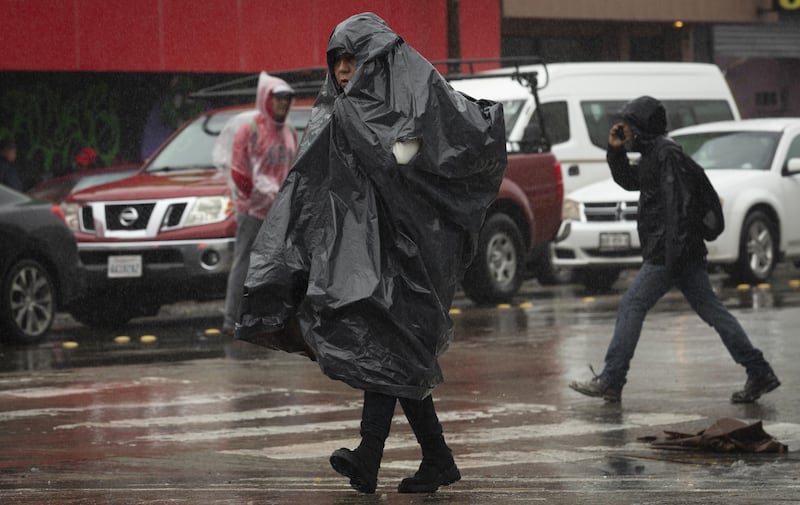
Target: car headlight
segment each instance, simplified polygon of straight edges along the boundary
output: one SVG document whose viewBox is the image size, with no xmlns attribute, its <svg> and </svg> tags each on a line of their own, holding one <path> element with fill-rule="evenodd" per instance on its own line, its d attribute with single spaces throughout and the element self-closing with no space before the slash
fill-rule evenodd
<svg viewBox="0 0 800 505">
<path fill-rule="evenodd" d="M 564 199 L 562 207 L 562 220 L 566 220 L 581 221 L 580 203 L 574 200 L 568 199 Z"/>
<path fill-rule="evenodd" d="M 75 203 L 66 203 L 62 202 L 60 206 L 64 215 L 65 221 L 69 229 L 74 233 L 80 231 L 80 216 L 81 206 Z"/>
<path fill-rule="evenodd" d="M 215 196 L 211 197 L 200 197 L 196 199 L 189 210 L 184 226 L 191 226 L 204 225 L 219 222 L 224 220 L 233 213 L 233 203 L 232 199 L 226 196 Z"/>
</svg>

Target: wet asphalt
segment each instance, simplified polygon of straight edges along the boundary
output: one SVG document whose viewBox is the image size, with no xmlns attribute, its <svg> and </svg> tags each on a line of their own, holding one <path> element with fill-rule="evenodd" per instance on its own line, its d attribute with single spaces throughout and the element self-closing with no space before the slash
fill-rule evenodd
<svg viewBox="0 0 800 505">
<path fill-rule="evenodd" d="M 441 360 L 446 380 L 434 393 L 438 411 L 463 480 L 430 495 L 403 495 L 396 492 L 398 481 L 414 472 L 421 458 L 418 447 L 398 407 L 374 495 L 359 495 L 327 463 L 333 449 L 357 445 L 361 393 L 325 377 L 315 364 L 303 358 L 231 341 L 215 331 L 221 319 L 221 303 L 181 304 L 164 308 L 158 317 L 134 321 L 121 331 L 97 331 L 82 327 L 63 315 L 46 343 L 26 348 L 0 348 L 0 503 L 5 504 L 453 504 L 800 504 L 800 366 L 800 272 L 789 267 L 768 286 L 726 286 L 724 276 L 714 277 L 720 295 L 776 369 L 783 386 L 752 404 L 732 404 L 728 398 L 746 380 L 743 370 L 731 360 L 715 333 L 692 312 L 677 292 L 671 292 L 649 313 L 621 403 L 613 404 L 582 396 L 567 388 L 570 380 L 591 378 L 588 363 L 600 370 L 625 278 L 611 294 L 590 294 L 573 285 L 544 288 L 531 281 L 511 305 L 482 308 L 458 298 L 453 315 L 457 337 Z M 697 433 L 723 417 L 762 422 L 765 431 L 789 448 L 786 454 L 721 453 L 659 450 L 641 437 L 663 437 L 666 431 Z"/>
</svg>

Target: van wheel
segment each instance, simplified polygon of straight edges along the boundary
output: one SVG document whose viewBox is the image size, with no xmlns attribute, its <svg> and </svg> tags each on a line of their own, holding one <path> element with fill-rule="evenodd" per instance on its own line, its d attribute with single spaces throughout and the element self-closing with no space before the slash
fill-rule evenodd
<svg viewBox="0 0 800 505">
<path fill-rule="evenodd" d="M 515 222 L 508 215 L 497 213 L 486 219 L 480 232 L 476 256 L 465 274 L 462 284 L 465 294 L 476 303 L 494 303 L 510 301 L 520 288 L 523 278 L 523 246 L 522 236 Z"/>
<path fill-rule="evenodd" d="M 778 251 L 778 241 L 775 223 L 764 213 L 760 211 L 753 211 L 746 216 L 741 232 L 738 259 L 733 271 L 733 275 L 736 282 L 755 284 L 768 281 L 777 263 Z"/>
<path fill-rule="evenodd" d="M 541 261 L 536 273 L 536 277 L 539 283 L 543 286 L 552 286 L 564 284 L 568 284 L 574 281 L 574 271 L 571 269 L 555 267 L 552 263 L 552 256 L 553 252 L 551 247 L 548 247 L 548 251 L 542 255 Z"/>
<path fill-rule="evenodd" d="M 620 270 L 616 269 L 595 269 L 593 270 L 583 270 L 580 274 L 580 280 L 588 292 L 599 293 L 610 291 L 612 287 L 619 278 Z"/>
</svg>

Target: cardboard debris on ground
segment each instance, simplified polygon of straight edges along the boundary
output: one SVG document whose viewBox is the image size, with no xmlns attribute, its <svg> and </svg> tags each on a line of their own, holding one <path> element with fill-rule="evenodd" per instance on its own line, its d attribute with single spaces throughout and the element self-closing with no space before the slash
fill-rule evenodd
<svg viewBox="0 0 800 505">
<path fill-rule="evenodd" d="M 788 447 L 776 440 L 764 431 L 761 421 L 750 423 L 732 418 L 721 418 L 704 430 L 694 434 L 689 434 L 665 430 L 666 437 L 662 440 L 654 436 L 640 437 L 639 441 L 650 442 L 653 447 L 664 449 L 690 451 L 694 450 L 730 453 L 735 452 L 758 453 L 788 453 Z"/>
</svg>

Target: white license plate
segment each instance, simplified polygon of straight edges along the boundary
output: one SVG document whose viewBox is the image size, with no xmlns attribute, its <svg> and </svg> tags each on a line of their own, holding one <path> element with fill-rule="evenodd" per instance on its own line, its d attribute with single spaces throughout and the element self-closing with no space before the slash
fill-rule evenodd
<svg viewBox="0 0 800 505">
<path fill-rule="evenodd" d="M 136 278 L 142 276 L 142 259 L 141 255 L 117 255 L 108 257 L 108 278 Z"/>
<path fill-rule="evenodd" d="M 626 250 L 631 248 L 631 244 L 630 233 L 623 232 L 621 233 L 600 233 L 599 248 L 602 251 Z"/>
</svg>

